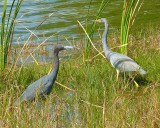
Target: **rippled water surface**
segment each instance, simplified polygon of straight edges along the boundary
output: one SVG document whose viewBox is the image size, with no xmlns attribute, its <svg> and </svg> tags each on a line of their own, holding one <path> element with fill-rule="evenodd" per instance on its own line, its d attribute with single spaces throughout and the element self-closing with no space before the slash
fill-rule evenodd
<svg viewBox="0 0 160 128">
<path fill-rule="evenodd" d="M 97 13 L 100 6 L 101 2 L 100 0 L 94 0 L 92 1 L 90 9 L 88 13 L 89 3 L 89 1 L 83 0 L 66 0 L 68 1 L 62 0 L 36 0 L 32 1 L 28 0 L 25 0 L 22 5 L 20 12 L 17 18 L 17 22 L 15 32 L 14 40 L 14 44 L 16 44 L 18 39 L 22 40 L 19 43 L 23 44 L 25 40 L 29 37 L 30 33 L 29 31 L 30 29 L 32 31 L 48 16 L 52 13 L 54 13 L 51 17 L 46 20 L 35 32 L 35 35 L 38 37 L 33 36 L 34 41 L 37 41 L 34 43 L 38 43 L 41 42 L 46 38 L 54 34 L 56 34 L 46 43 L 53 43 L 51 42 L 58 43 L 56 42 L 66 41 L 65 37 L 66 38 L 67 38 L 71 41 L 72 41 L 79 38 L 79 33 L 77 25 L 77 20 L 82 21 L 95 19 L 95 17 Z M 158 0 L 145 0 L 144 4 L 143 4 L 139 14 L 137 16 L 135 25 L 136 24 L 140 25 L 144 24 L 146 25 L 150 23 L 159 24 L 160 22 L 160 17 L 159 19 L 160 11 L 160 1 Z M 121 17 L 123 2 L 123 0 L 118 0 L 116 1 L 112 0 L 106 7 L 102 15 L 102 17 L 107 17 L 109 21 L 110 27 L 115 28 L 120 28 Z M 1 2 L 0 6 L 2 6 L 0 10 L 2 15 L 3 2 Z M 8 5 L 11 5 L 12 1 L 13 0 L 8 0 Z M 89 25 L 93 23 L 90 21 L 86 23 Z"/>
<path fill-rule="evenodd" d="M 78 30 L 77 19 L 81 22 L 85 28 L 88 28 L 88 33 L 92 24 L 95 17 L 101 4 L 101 0 L 93 0 L 89 10 L 89 1 L 85 0 L 44 0 L 33 0 L 35 1 L 28 0 L 24 0 L 21 7 L 20 11 L 17 17 L 17 21 L 16 25 L 14 38 L 13 43 L 15 45 L 19 44 L 23 45 L 29 37 L 32 31 L 34 34 L 31 39 L 32 44 L 40 44 L 46 39 L 50 37 L 46 42 L 46 44 L 65 43 L 80 43 L 79 28 Z M 141 28 L 148 27 L 149 24 L 158 25 L 160 24 L 160 0 L 145 0 L 140 11 L 137 16 L 135 21 L 134 28 Z M 110 30 L 120 29 L 118 30 L 120 31 L 121 16 L 123 4 L 123 0 L 112 0 L 105 8 L 101 16 L 107 18 L 109 22 L 109 27 L 113 29 Z M 49 18 L 34 32 L 35 28 L 47 17 L 52 14 L 53 15 Z M 0 15 L 2 15 L 3 1 L 0 4 Z M 81 30 L 82 34 L 82 42 L 85 38 L 83 30 Z M 8 5 L 12 5 L 12 0 L 8 0 Z M 98 35 L 95 32 L 95 39 Z M 9 13 L 9 6 L 7 11 Z"/>
</svg>

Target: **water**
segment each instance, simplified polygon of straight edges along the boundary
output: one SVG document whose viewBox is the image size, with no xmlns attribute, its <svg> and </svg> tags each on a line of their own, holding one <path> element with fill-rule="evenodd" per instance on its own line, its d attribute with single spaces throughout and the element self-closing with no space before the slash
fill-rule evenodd
<svg viewBox="0 0 160 128">
<path fill-rule="evenodd" d="M 80 42 L 79 37 L 79 33 L 77 24 L 77 20 L 82 21 L 80 22 L 87 20 L 85 19 L 91 20 L 95 19 L 95 17 L 100 6 L 101 2 L 100 0 L 93 0 L 89 13 L 88 14 L 89 1 L 83 0 L 45 0 L 47 1 L 41 0 L 36 0 L 32 1 L 28 0 L 25 0 L 23 3 L 17 18 L 17 22 L 15 30 L 14 40 L 13 44 L 19 44 L 17 43 L 23 44 L 28 38 L 30 34 L 30 33 L 26 28 L 32 31 L 48 16 L 52 13 L 55 13 L 49 18 L 34 32 L 36 36 L 33 36 L 32 41 L 33 39 L 34 44 L 38 44 L 42 42 L 45 38 L 47 38 L 52 35 L 53 35 L 54 36 L 45 43 L 47 43 L 51 44 L 52 43 L 65 43 L 68 41 L 64 38 L 66 38 L 71 42 Z M 141 27 L 145 25 L 147 28 L 147 24 L 160 24 L 160 1 L 158 0 L 150 1 L 152 0 L 145 0 L 139 13 L 136 18 L 135 25 L 135 27 Z M 111 1 L 106 7 L 102 15 L 102 17 L 107 17 L 108 21 L 109 19 L 109 24 L 111 28 L 118 29 L 120 28 L 122 8 L 123 6 L 123 0 L 119 0 L 117 1 Z M 3 2 L 1 2 L 0 7 L 0 15 L 2 15 Z M 90 21 L 86 24 L 88 24 L 88 30 L 93 21 Z M 8 5 L 11 5 L 12 1 L 13 0 L 8 0 Z"/>
<path fill-rule="evenodd" d="M 31 33 L 30 31 L 35 32 L 28 44 L 32 44 L 37 45 L 41 43 L 46 39 L 48 39 L 44 44 L 51 44 L 62 43 L 71 45 L 76 44 L 80 44 L 80 39 L 78 26 L 76 21 L 78 20 L 82 23 L 85 29 L 87 25 L 87 31 L 89 32 L 91 24 L 94 22 L 90 20 L 94 20 L 96 16 L 101 3 L 101 0 L 92 0 L 91 6 L 89 12 L 88 11 L 89 5 L 89 1 L 83 0 L 45 0 L 47 1 L 41 0 L 33 0 L 35 1 L 28 0 L 24 0 L 21 7 L 20 11 L 17 17 L 17 21 L 14 34 L 13 45 L 23 45 L 29 37 Z M 156 26 L 160 24 L 160 0 L 145 0 L 136 18 L 133 31 L 138 29 L 139 31 L 141 28 L 148 27 L 150 23 Z M 101 17 L 105 17 L 108 19 L 110 30 L 109 35 L 116 30 L 120 31 L 121 15 L 122 14 L 123 0 L 111 0 L 111 2 L 107 5 L 102 14 Z M 36 31 L 34 31 L 37 26 L 47 17 L 50 15 L 51 14 L 53 15 L 45 21 Z M 0 16 L 2 15 L 3 1 L 0 4 Z M 81 31 L 82 35 L 82 41 L 84 41 L 86 37 L 82 29 Z M 12 0 L 8 0 L 8 5 L 7 12 L 9 12 L 9 7 L 12 3 Z M 99 39 L 98 33 L 94 33 L 94 40 Z M 54 49 L 50 46 L 45 49 Z M 100 33 L 104 30 L 100 29 Z M 0 19 L 1 22 L 1 16 Z M 103 26 L 100 27 L 103 28 Z M 98 29 L 99 25 L 97 28 Z"/>
</svg>

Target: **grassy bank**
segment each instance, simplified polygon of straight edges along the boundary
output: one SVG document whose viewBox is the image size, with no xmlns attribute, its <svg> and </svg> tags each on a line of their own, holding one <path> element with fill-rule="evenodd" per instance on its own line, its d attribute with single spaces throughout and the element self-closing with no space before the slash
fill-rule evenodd
<svg viewBox="0 0 160 128">
<path fill-rule="evenodd" d="M 128 55 L 138 63 L 148 72 L 148 76 L 137 76 L 136 79 L 140 86 L 138 89 L 133 82 L 128 82 L 129 77 L 125 77 L 121 74 L 118 82 L 116 82 L 116 71 L 107 60 L 100 56 L 94 58 L 86 61 L 85 66 L 81 55 L 77 56 L 70 60 L 61 60 L 60 67 L 57 79 L 58 82 L 74 90 L 72 91 L 67 89 L 55 83 L 51 95 L 47 96 L 46 100 L 40 101 L 38 105 L 36 101 L 32 103 L 25 103 L 16 108 L 13 104 L 14 100 L 21 94 L 28 85 L 48 73 L 53 64 L 53 63 L 41 66 L 37 66 L 36 63 L 23 66 L 21 70 L 17 67 L 13 75 L 9 75 L 4 81 L 5 73 L 1 77 L 1 81 L 3 81 L 3 86 L 0 86 L 0 121 L 1 127 L 67 127 L 119 127 L 160 127 L 160 90 L 159 86 L 160 74 L 160 58 L 159 43 L 160 39 L 159 32 L 152 29 L 138 36 L 129 36 Z M 108 40 L 109 46 L 113 48 L 120 44 L 120 38 L 115 34 L 111 34 Z M 96 43 L 101 45 L 100 50 L 102 51 L 101 41 L 99 39 Z M 120 48 L 114 48 L 113 51 L 120 51 Z M 97 55 L 96 51 L 92 56 Z"/>
</svg>

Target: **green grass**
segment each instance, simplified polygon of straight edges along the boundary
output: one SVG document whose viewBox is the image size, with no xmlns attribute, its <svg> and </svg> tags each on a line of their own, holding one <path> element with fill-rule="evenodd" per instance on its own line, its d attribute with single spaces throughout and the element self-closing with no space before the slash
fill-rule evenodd
<svg viewBox="0 0 160 128">
<path fill-rule="evenodd" d="M 108 3 L 109 5 L 110 0 L 105 0 L 107 1 L 103 0 L 102 0 L 100 5 L 99 8 L 99 9 L 96 16 L 95 20 L 98 20 L 100 17 L 103 11 L 107 5 Z M 85 58 L 88 59 L 91 57 L 91 43 L 89 39 L 88 40 L 88 36 L 86 41 L 85 39 Z M 89 36 L 92 41 L 94 33 L 96 26 L 96 22 L 93 22 L 92 27 L 91 25 Z M 89 8 L 88 9 L 88 14 L 91 8 L 92 0 L 90 0 Z M 86 24 L 86 28 L 87 30 L 87 26 Z"/>
<path fill-rule="evenodd" d="M 35 102 L 22 104 L 16 108 L 13 104 L 14 100 L 21 95 L 27 86 L 44 75 L 47 74 L 52 64 L 40 66 L 33 64 L 25 65 L 21 70 L 17 67 L 13 75 L 9 75 L 4 81 L 4 76 L 0 79 L 4 82 L 3 86 L 0 86 L 1 93 L 0 94 L 0 121 L 1 127 L 52 127 L 109 127 L 160 127 L 160 95 L 159 91 L 160 69 L 159 62 L 160 64 L 160 53 L 158 48 L 159 44 L 159 32 L 151 30 L 154 35 L 150 35 L 150 32 L 140 36 L 129 36 L 128 55 L 138 63 L 148 72 L 148 76 L 138 76 L 136 79 L 140 85 L 138 89 L 134 83 L 127 85 L 128 79 L 121 74 L 117 83 L 116 80 L 116 71 L 107 60 L 99 56 L 94 59 L 83 64 L 83 60 L 82 56 L 68 60 L 61 60 L 57 81 L 76 91 L 73 92 L 55 83 L 51 94 L 44 100 L 40 101 L 41 106 L 37 107 Z M 108 43 L 111 47 L 118 46 L 120 41 L 118 37 L 119 33 L 111 35 L 108 39 Z M 112 50 L 115 51 L 120 51 L 120 47 Z"/>
</svg>

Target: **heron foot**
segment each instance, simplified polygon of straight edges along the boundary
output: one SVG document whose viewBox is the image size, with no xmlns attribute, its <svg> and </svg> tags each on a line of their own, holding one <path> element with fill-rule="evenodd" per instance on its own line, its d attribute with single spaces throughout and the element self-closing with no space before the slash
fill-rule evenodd
<svg viewBox="0 0 160 128">
<path fill-rule="evenodd" d="M 134 79 L 134 82 L 137 88 L 139 87 L 139 85 Z"/>
</svg>

